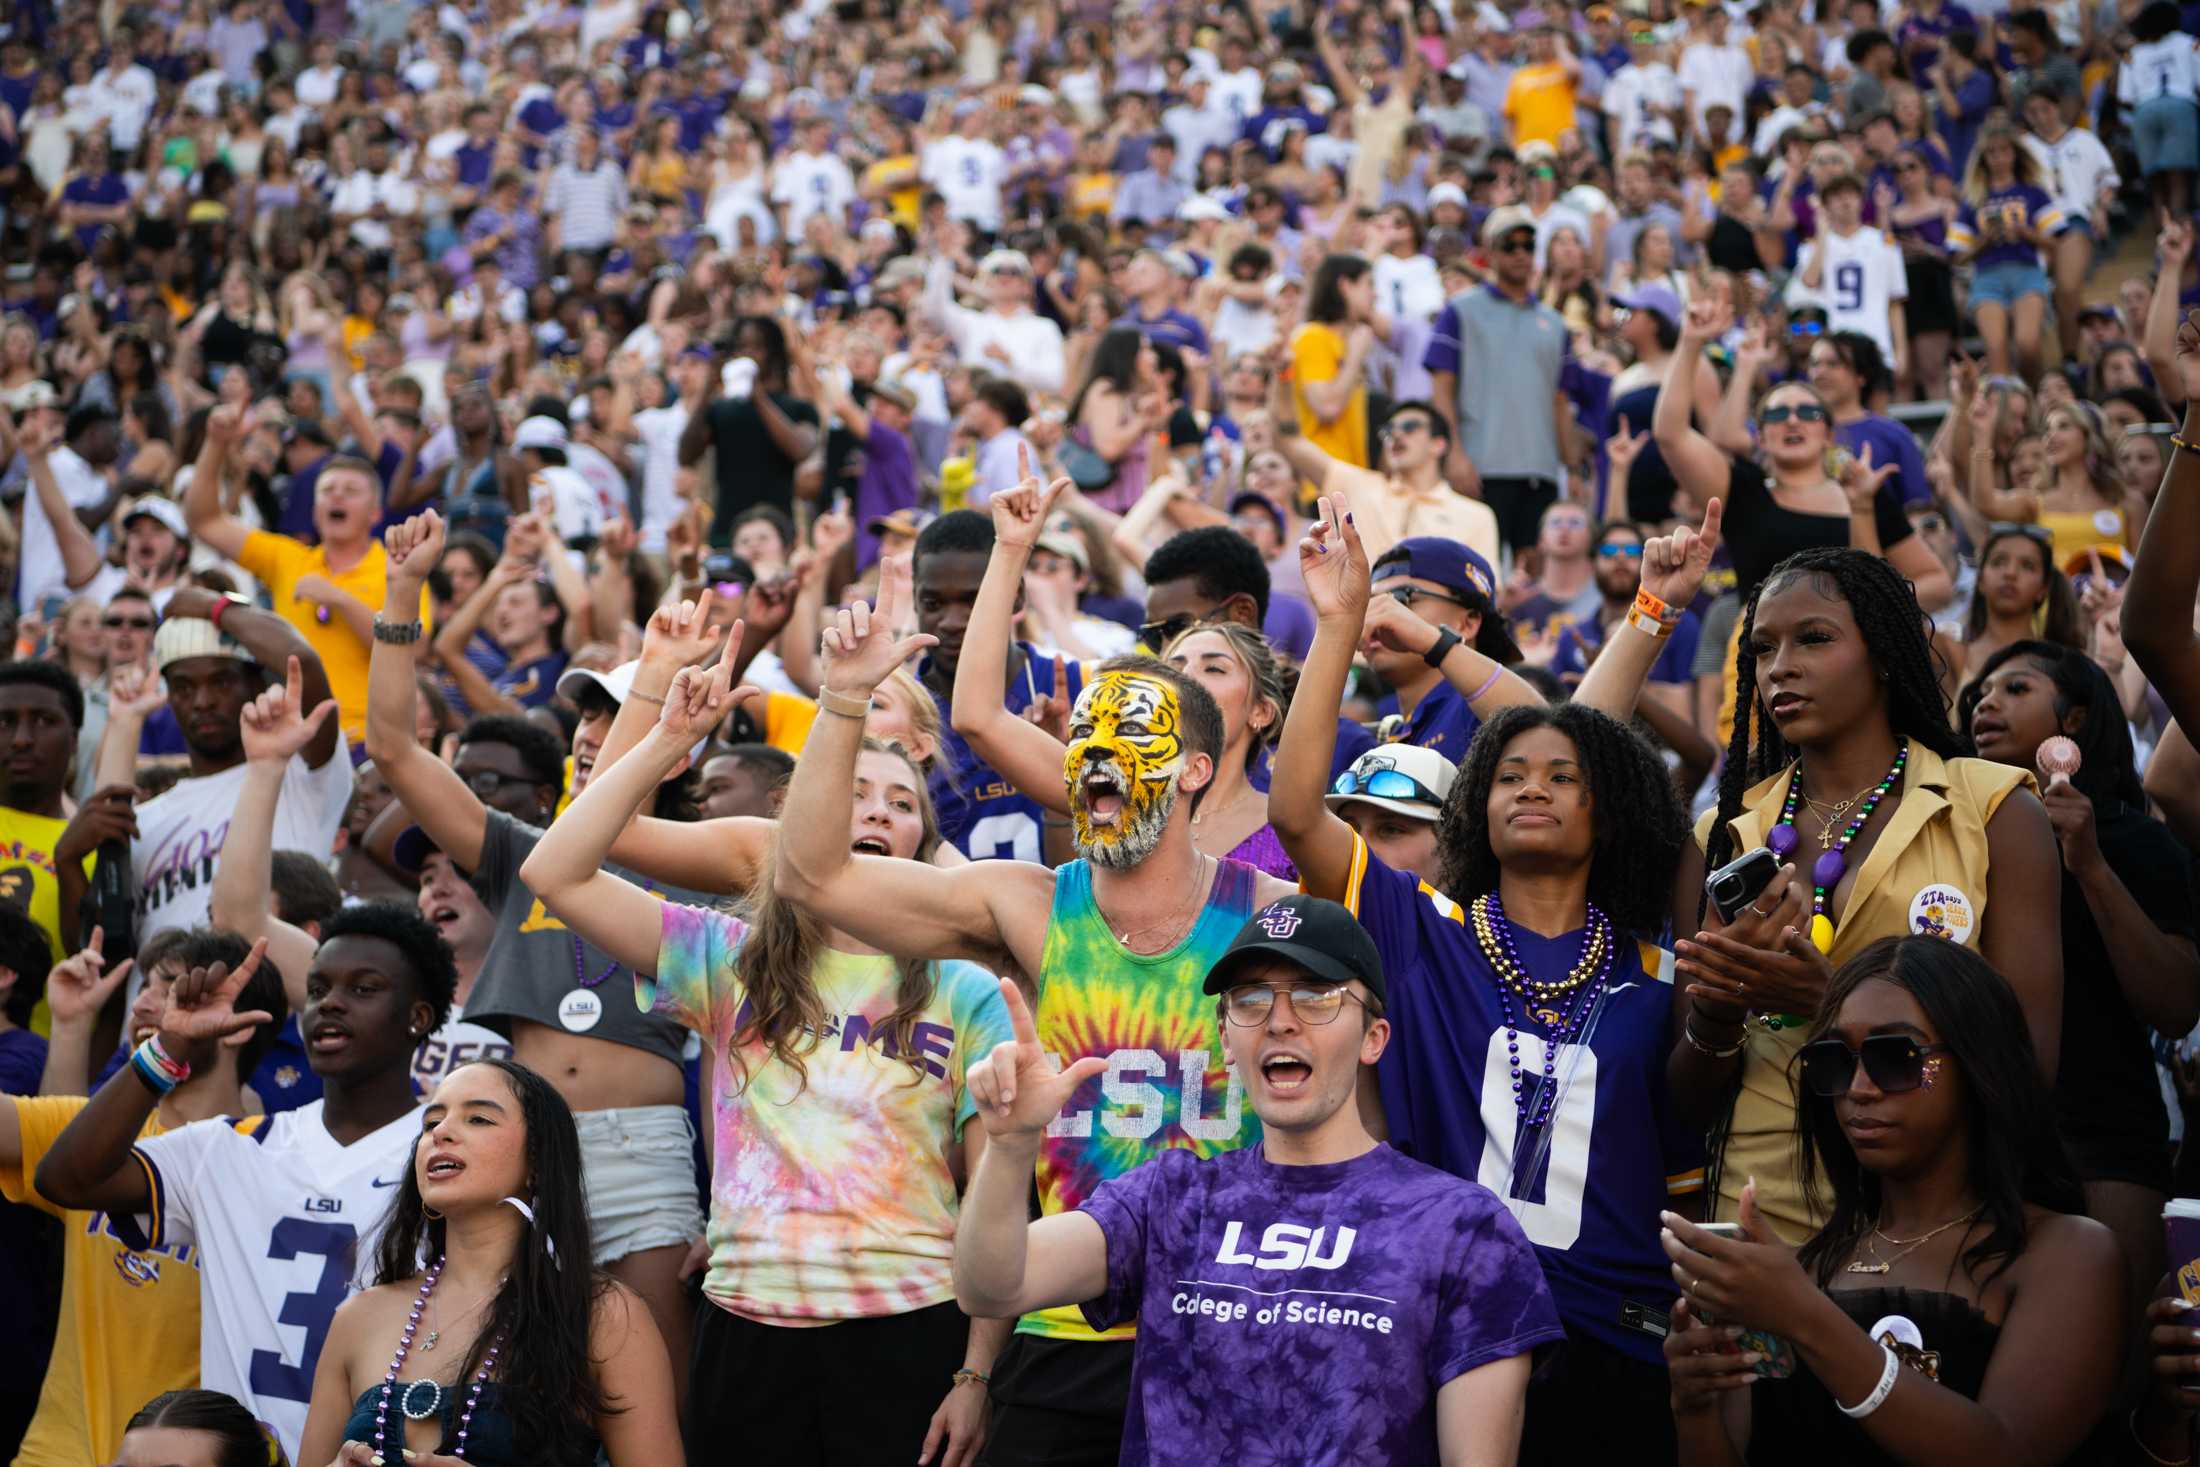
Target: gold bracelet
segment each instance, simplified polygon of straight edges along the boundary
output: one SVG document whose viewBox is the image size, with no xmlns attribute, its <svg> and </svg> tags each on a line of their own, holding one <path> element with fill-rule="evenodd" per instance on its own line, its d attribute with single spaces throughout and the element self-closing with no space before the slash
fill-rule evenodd
<svg viewBox="0 0 2200 1467">
<path fill-rule="evenodd" d="M 1684 1037 L 1692 1048 L 1709 1057 L 1720 1059 L 1730 1058 L 1740 1053 L 1746 1044 L 1746 1027 L 1731 1048 L 1721 1050 L 1706 1043 L 1694 1034 L 1691 1016 L 1684 1019 Z"/>
<path fill-rule="evenodd" d="M 821 686 L 818 696 L 818 706 L 825 711 L 845 717 L 864 720 L 872 709 L 869 698 L 859 699 Z"/>
<path fill-rule="evenodd" d="M 2170 1459 L 2159 1456 L 2148 1445 L 2141 1434 L 2138 1424 L 2139 1408 L 2134 1407 L 2128 1418 L 2131 1435 L 2135 1444 L 2148 1459 L 2159 1467 L 2187 1467 L 2192 1460 L 2190 1456 L 2178 1459 Z"/>
<path fill-rule="evenodd" d="M 662 707 L 667 702 L 665 697 L 649 694 L 636 688 L 629 688 L 629 696 L 647 703 Z"/>
</svg>

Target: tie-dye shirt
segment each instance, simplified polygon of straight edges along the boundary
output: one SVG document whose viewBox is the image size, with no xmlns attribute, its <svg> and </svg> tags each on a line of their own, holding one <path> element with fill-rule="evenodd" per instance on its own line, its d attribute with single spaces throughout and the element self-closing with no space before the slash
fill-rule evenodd
<svg viewBox="0 0 2200 1467">
<path fill-rule="evenodd" d="M 667 902 L 656 980 L 636 975 L 639 1007 L 674 1019 L 699 1033 L 711 1050 L 710 1113 L 714 1142 L 705 1295 L 728 1312 L 777 1325 L 815 1324 L 906 1313 L 953 1299 L 951 1259 L 959 1201 L 948 1158 L 975 1109 L 964 1082 L 969 1065 L 1013 1034 L 995 977 L 973 963 L 934 963 L 935 994 L 916 1022 L 911 1041 L 919 1071 L 897 1057 L 885 1022 L 897 1005 L 898 972 L 891 958 L 821 951 L 810 975 L 827 1017 L 815 1048 L 801 1056 L 807 1081 L 753 1038 L 734 1057 L 731 1040 L 746 1008 L 734 961 L 750 927 L 719 911 Z"/>
<path fill-rule="evenodd" d="M 1257 876 L 1253 867 L 1221 860 L 1206 906 L 1184 940 L 1161 954 L 1138 956 L 1117 941 L 1093 900 L 1090 864 L 1080 859 L 1060 866 L 1042 963 L 1035 1027 L 1043 1047 L 1063 1065 L 1094 1054 L 1108 1059 L 1108 1069 L 1084 1083 L 1047 1130 L 1036 1171 L 1042 1211 L 1049 1215 L 1079 1207 L 1103 1183 L 1174 1147 L 1205 1157 L 1252 1144 L 1260 1137 L 1259 1123 L 1221 1049 L 1217 1000 L 1201 991 L 1206 974 L 1253 912 Z M 1071 1306 L 1025 1315 L 1018 1331 L 1058 1339 L 1131 1338 L 1128 1324 L 1100 1335 Z"/>
</svg>

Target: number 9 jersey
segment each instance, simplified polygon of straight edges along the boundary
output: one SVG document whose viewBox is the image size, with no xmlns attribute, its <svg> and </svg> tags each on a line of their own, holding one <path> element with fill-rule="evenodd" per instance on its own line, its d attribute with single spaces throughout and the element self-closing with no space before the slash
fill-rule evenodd
<svg viewBox="0 0 2200 1467">
<path fill-rule="evenodd" d="M 1344 902 L 1370 934 L 1383 960 L 1393 1035 L 1377 1070 L 1392 1145 L 1425 1163 L 1488 1188 L 1506 1204 L 1536 1251 L 1565 1328 L 1641 1360 L 1662 1365 L 1661 1339 L 1622 1319 L 1641 1317 L 1635 1303 L 1662 1319 L 1674 1295 L 1657 1216 L 1672 1195 L 1701 1189 L 1702 1143 L 1674 1135 L 1665 1080 L 1673 989 L 1658 977 L 1661 950 L 1620 933 L 1605 998 L 1584 1043 L 1562 1043 L 1555 1071 L 1560 1095 L 1545 1126 L 1523 1123 L 1511 1086 L 1508 1035 L 1497 976 L 1481 951 L 1464 909 L 1416 878 L 1381 864 L 1358 838 Z M 1547 939 L 1514 926 L 1519 961 L 1539 980 L 1562 976 L 1584 951 L 1581 931 Z M 1539 1101 L 1545 1066 L 1545 1025 L 1515 1002 L 1520 1068 L 1530 1106 Z M 1514 1185 L 1516 1150 L 1533 1159 L 1547 1135 L 1547 1154 L 1520 1186 Z"/>
<path fill-rule="evenodd" d="M 299 1449 L 318 1358 L 337 1307 L 370 1278 L 380 1230 L 421 1132 L 420 1111 L 410 1111 L 348 1146 L 340 1145 L 322 1122 L 322 1101 L 276 1115 L 204 1120 L 137 1142 L 132 1158 L 143 1168 L 152 1202 L 149 1213 L 110 1219 L 126 1246 L 149 1249 L 195 1244 L 199 1251 L 201 1286 L 201 1385 L 235 1397 L 276 1432 L 293 1460 Z"/>
</svg>

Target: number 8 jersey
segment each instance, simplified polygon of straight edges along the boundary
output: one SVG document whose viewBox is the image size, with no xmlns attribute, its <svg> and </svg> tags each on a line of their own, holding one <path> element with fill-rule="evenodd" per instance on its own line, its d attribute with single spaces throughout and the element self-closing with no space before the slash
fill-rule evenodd
<svg viewBox="0 0 2200 1467">
<path fill-rule="evenodd" d="M 1496 975 L 1482 955 L 1464 909 L 1414 877 L 1384 866 L 1358 838 L 1344 902 L 1373 938 L 1384 964 L 1393 1036 L 1377 1070 L 1392 1145 L 1432 1166 L 1490 1188 L 1509 1208 L 1536 1251 L 1565 1328 L 1640 1359 L 1662 1364 L 1660 1338 L 1622 1323 L 1623 1306 L 1632 1301 L 1664 1315 L 1676 1293 L 1659 1242 L 1658 1214 L 1672 1193 L 1701 1189 L 1701 1145 L 1672 1138 L 1665 1078 L 1673 989 L 1658 977 L 1659 949 L 1621 935 L 1602 1009 L 1584 1045 L 1562 1045 L 1556 1072 L 1562 1087 L 1549 1123 L 1526 1137 L 1511 1088 L 1507 1036 Z M 1515 926 L 1518 957 L 1532 975 L 1546 981 L 1564 974 L 1582 954 L 1582 932 L 1546 939 Z M 1532 1101 L 1544 1076 L 1545 1030 L 1516 1003 L 1521 1069 Z M 1548 1155 L 1522 1187 L 1513 1185 L 1516 1149 L 1533 1154 L 1546 1131 Z"/>
<path fill-rule="evenodd" d="M 196 1244 L 201 1264 L 201 1384 L 236 1397 L 277 1433 L 292 1459 L 298 1452 L 318 1358 L 337 1307 L 370 1276 L 380 1228 L 421 1131 L 420 1111 L 410 1111 L 345 1147 L 328 1132 L 320 1101 L 278 1115 L 204 1120 L 138 1142 L 132 1156 L 144 1170 L 153 1204 L 149 1213 L 110 1220 L 127 1246 L 146 1249 Z"/>
</svg>

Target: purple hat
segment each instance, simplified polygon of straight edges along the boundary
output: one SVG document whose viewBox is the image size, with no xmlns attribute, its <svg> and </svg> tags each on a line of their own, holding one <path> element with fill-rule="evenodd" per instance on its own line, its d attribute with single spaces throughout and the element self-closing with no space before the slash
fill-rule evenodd
<svg viewBox="0 0 2200 1467">
<path fill-rule="evenodd" d="M 1503 664 L 1513 665 L 1523 657 L 1497 604 L 1498 583 L 1490 565 L 1478 552 L 1459 541 L 1433 536 L 1413 536 L 1398 541 L 1375 562 L 1371 577 L 1378 594 L 1386 582 L 1409 577 L 1434 583 L 1454 593 L 1463 605 L 1481 615 L 1481 627 L 1473 640 L 1476 650 Z"/>
<path fill-rule="evenodd" d="M 1648 311 L 1656 313 L 1670 326 L 1677 327 L 1683 323 L 1685 312 L 1681 299 L 1669 288 L 1655 284 L 1639 285 L 1631 291 L 1616 293 L 1613 297 L 1613 303 L 1631 311 Z"/>
</svg>

